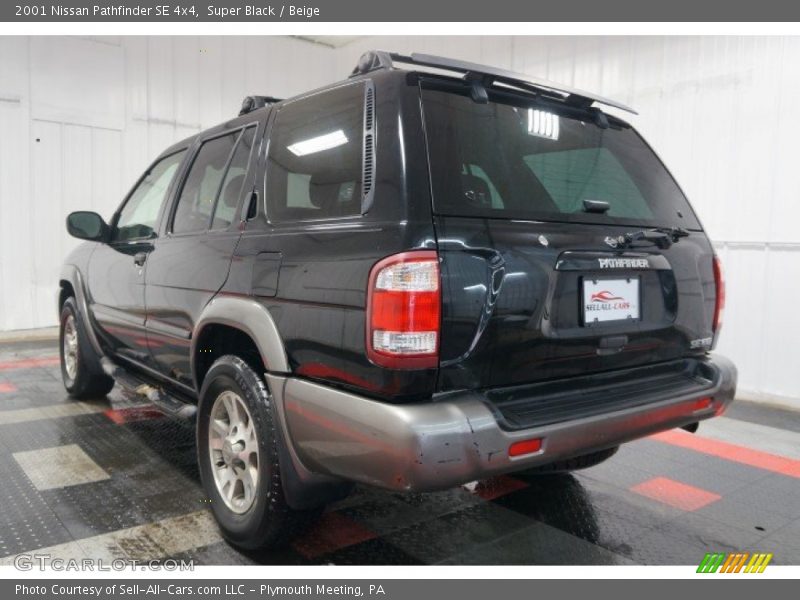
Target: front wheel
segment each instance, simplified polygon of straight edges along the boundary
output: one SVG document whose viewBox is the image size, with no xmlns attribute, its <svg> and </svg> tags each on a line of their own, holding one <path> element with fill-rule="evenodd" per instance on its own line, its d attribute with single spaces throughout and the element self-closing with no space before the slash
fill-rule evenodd
<svg viewBox="0 0 800 600">
<path fill-rule="evenodd" d="M 114 380 L 105 374 L 102 370 L 99 359 L 90 344 L 85 327 L 74 299 L 70 297 L 64 302 L 60 318 L 60 360 L 63 383 L 70 396 L 77 399 L 106 396 L 114 386 Z"/>
<path fill-rule="evenodd" d="M 225 538 L 232 544 L 247 549 L 281 547 L 297 535 L 318 515 L 318 511 L 295 511 L 286 504 L 279 464 L 277 432 L 271 397 L 264 382 L 248 364 L 237 356 L 225 355 L 213 363 L 204 380 L 200 395 L 197 426 L 198 463 L 203 484 L 211 504 L 211 508 Z"/>
</svg>

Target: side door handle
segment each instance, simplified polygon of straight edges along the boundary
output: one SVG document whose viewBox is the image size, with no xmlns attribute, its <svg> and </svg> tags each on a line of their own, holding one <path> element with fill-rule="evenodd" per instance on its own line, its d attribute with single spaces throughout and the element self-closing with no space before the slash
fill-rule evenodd
<svg viewBox="0 0 800 600">
<path fill-rule="evenodd" d="M 145 252 L 139 252 L 134 255 L 134 264 L 139 267 L 143 266 L 147 258 L 147 253 Z"/>
</svg>

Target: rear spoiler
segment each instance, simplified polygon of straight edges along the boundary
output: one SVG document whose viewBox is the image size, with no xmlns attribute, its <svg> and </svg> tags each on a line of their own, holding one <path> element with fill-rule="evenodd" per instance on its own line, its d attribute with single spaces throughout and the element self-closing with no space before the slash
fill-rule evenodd
<svg viewBox="0 0 800 600">
<path fill-rule="evenodd" d="M 465 61 L 412 52 L 410 56 L 384 51 L 369 51 L 362 55 L 351 76 L 355 76 L 377 70 L 394 68 L 394 63 L 401 63 L 451 71 L 463 74 L 465 80 L 478 82 L 486 86 L 499 83 L 539 93 L 556 92 L 567 104 L 587 108 L 595 102 L 634 114 L 639 114 L 634 109 L 620 102 L 544 79 Z"/>
</svg>

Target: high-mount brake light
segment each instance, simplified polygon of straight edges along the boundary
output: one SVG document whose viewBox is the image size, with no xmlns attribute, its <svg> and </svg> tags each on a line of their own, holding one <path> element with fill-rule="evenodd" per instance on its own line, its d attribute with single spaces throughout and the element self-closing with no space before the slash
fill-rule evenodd
<svg viewBox="0 0 800 600">
<path fill-rule="evenodd" d="M 436 251 L 423 250 L 406 252 L 390 256 L 375 264 L 370 273 L 367 300 L 367 337 L 366 342 L 368 359 L 377 365 L 394 369 L 420 369 L 437 367 L 440 337 L 441 297 L 439 261 Z"/>
</svg>

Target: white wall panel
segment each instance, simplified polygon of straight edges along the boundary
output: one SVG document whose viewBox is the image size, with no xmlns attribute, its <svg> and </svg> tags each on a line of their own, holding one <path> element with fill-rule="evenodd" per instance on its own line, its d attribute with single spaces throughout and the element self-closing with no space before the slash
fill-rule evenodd
<svg viewBox="0 0 800 600">
<path fill-rule="evenodd" d="M 200 131 L 200 105 L 198 98 L 201 92 L 200 81 L 200 51 L 198 38 L 179 36 L 173 39 L 173 70 L 175 117 L 177 126 Z"/>
<path fill-rule="evenodd" d="M 174 92 L 175 88 L 174 84 L 175 66 L 173 62 L 173 38 L 167 37 L 148 38 L 147 61 L 148 118 L 165 122 L 174 122 L 175 112 Z"/>
<path fill-rule="evenodd" d="M 32 121 L 31 132 L 36 141 L 32 145 L 31 157 L 32 177 L 29 197 L 31 205 L 30 218 L 26 229 L 21 228 L 16 237 L 21 249 L 26 247 L 33 257 L 32 269 L 28 276 L 33 289 L 31 309 L 31 318 L 36 322 L 53 322 L 55 313 L 53 301 L 58 282 L 59 259 L 63 260 L 63 255 L 59 256 L 61 244 L 61 234 L 64 230 L 63 219 L 63 177 L 62 124 L 45 121 Z M 79 152 L 86 149 L 76 148 Z"/>
<path fill-rule="evenodd" d="M 65 233 L 64 218 L 71 209 L 94 209 L 108 219 L 137 178 L 159 153 L 175 142 L 237 115 L 243 97 L 250 94 L 290 95 L 336 79 L 335 54 L 330 48 L 288 38 L 102 37 L 101 38 L 51 37 L 0 37 L 0 257 L 0 330 L 14 330 L 56 325 L 57 319 L 54 300 L 60 266 L 66 254 L 77 242 Z"/>
<path fill-rule="evenodd" d="M 122 91 L 124 57 L 120 48 L 106 43 L 77 38 L 56 38 L 43 36 L 31 38 L 30 51 L 31 95 L 33 116 L 38 119 L 120 129 L 124 123 L 124 105 Z"/>
<path fill-rule="evenodd" d="M 105 216 L 105 218 L 110 218 L 124 194 L 123 179 L 120 174 L 125 172 L 122 166 L 122 134 L 116 131 L 100 129 L 94 129 L 92 133 L 91 148 L 91 190 L 90 203 L 91 209 Z M 84 208 L 86 199 L 82 199 Z"/>
</svg>

